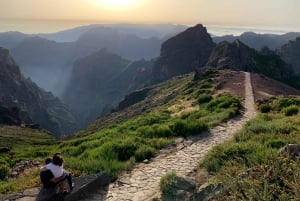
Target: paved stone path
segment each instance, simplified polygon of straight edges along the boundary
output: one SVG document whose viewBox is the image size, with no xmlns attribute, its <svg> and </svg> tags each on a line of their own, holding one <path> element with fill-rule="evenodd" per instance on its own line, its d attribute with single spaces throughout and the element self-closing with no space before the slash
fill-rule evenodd
<svg viewBox="0 0 300 201">
<path fill-rule="evenodd" d="M 139 164 L 130 174 L 124 174 L 114 183 L 110 184 L 108 192 L 98 193 L 85 200 L 96 201 L 104 200 L 109 201 L 149 201 L 159 193 L 159 182 L 162 176 L 168 172 L 174 170 L 179 175 L 185 176 L 192 172 L 196 167 L 199 161 L 216 145 L 231 139 L 234 133 L 241 129 L 246 122 L 256 116 L 256 111 L 250 73 L 245 73 L 245 100 L 243 104 L 245 108 L 241 116 L 237 117 L 210 130 L 210 134 L 206 137 L 197 136 L 189 138 L 177 144 L 176 150 L 168 154 L 164 153 L 160 154 L 148 164 Z"/>
</svg>

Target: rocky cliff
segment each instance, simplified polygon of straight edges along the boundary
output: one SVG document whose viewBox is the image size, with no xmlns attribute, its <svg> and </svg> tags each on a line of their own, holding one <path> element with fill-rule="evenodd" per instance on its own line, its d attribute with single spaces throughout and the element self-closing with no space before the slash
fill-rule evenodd
<svg viewBox="0 0 300 201">
<path fill-rule="evenodd" d="M 215 67 L 219 69 L 230 69 L 254 72 L 256 67 L 254 59 L 255 53 L 255 51 L 244 44 L 238 40 L 233 41 L 235 42 L 230 43 L 226 41 L 224 41 L 218 44 L 213 50 L 206 65 L 209 66 Z"/>
<path fill-rule="evenodd" d="M 31 124 L 32 122 L 27 113 L 23 111 L 22 113 L 19 108 L 15 107 L 8 107 L 3 103 L 0 102 L 0 125 L 14 125 L 19 126 L 24 123 L 25 124 Z"/>
<path fill-rule="evenodd" d="M 40 124 L 41 127 L 50 131 L 56 136 L 73 132 L 76 128 L 75 120 L 71 114 L 68 110 L 66 106 L 61 103 L 58 98 L 54 97 L 52 93 L 44 91 L 29 79 L 25 79 L 21 73 L 19 67 L 10 55 L 8 50 L 0 47 L 0 101 L 4 103 L 8 107 L 12 107 L 17 108 L 21 111 L 27 113 L 34 123 Z"/>
<path fill-rule="evenodd" d="M 285 45 L 282 46 L 278 51 L 278 52 L 282 59 L 288 63 L 293 65 L 293 68 L 296 73 L 300 74 L 300 37 L 299 37 L 295 39 L 297 40 L 290 41 Z"/>
<path fill-rule="evenodd" d="M 224 41 L 218 44 L 213 50 L 206 65 L 206 66 L 213 67 L 219 69 L 231 69 L 235 70 L 252 72 L 257 73 L 263 74 L 267 76 L 281 81 L 288 82 L 296 78 L 292 66 L 286 63 L 273 51 L 265 47 L 259 52 L 254 49 L 250 48 L 239 40 L 236 40 L 231 43 Z"/>
<path fill-rule="evenodd" d="M 155 63 L 153 70 L 152 76 L 154 81 L 161 81 L 169 78 L 174 76 L 186 73 L 191 72 L 196 68 L 204 66 L 207 62 L 210 54 L 215 45 L 210 36 L 207 32 L 206 28 L 200 24 L 193 27 L 189 28 L 185 31 L 171 38 L 162 44 L 160 56 Z"/>
</svg>

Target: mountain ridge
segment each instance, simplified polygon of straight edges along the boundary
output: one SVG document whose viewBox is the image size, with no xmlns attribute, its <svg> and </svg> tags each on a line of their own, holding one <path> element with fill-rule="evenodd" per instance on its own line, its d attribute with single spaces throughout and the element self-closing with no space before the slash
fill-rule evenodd
<svg viewBox="0 0 300 201">
<path fill-rule="evenodd" d="M 62 134 L 68 134 L 76 129 L 76 125 L 75 121 L 65 105 L 62 104 L 57 98 L 53 96 L 51 92 L 47 92 L 38 87 L 38 86 L 29 79 L 25 79 L 21 73 L 19 67 L 10 55 L 8 50 L 0 47 L 0 92 L 0 100 L 9 107 L 14 107 L 19 108 L 19 110 L 27 113 L 34 123 L 40 124 L 41 127 L 46 129 L 52 132 L 56 137 Z"/>
</svg>

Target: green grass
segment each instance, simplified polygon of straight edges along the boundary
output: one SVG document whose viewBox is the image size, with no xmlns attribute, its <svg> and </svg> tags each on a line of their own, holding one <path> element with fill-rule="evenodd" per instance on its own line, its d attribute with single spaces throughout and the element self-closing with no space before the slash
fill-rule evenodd
<svg viewBox="0 0 300 201">
<path fill-rule="evenodd" d="M 109 115 L 101 120 L 97 120 L 92 126 L 88 128 L 72 139 L 58 140 L 55 141 L 50 135 L 42 131 L 5 127 L 0 129 L 1 146 L 12 146 L 14 155 L 5 154 L 0 156 L 0 164 L 6 165 L 11 167 L 18 161 L 28 159 L 39 160 L 43 162 L 45 157 L 50 156 L 57 152 L 61 152 L 65 160 L 64 167 L 76 176 L 81 175 L 97 173 L 103 171 L 107 172 L 111 178 L 116 178 L 121 171 L 128 170 L 133 167 L 135 162 L 139 162 L 155 156 L 156 151 L 163 148 L 169 144 L 173 143 L 176 137 L 186 137 L 192 135 L 199 135 L 210 128 L 232 117 L 238 113 L 240 105 L 238 97 L 227 94 L 220 94 L 216 96 L 212 95 L 213 87 L 209 78 L 204 81 L 192 80 L 192 76 L 183 76 L 159 85 L 150 92 L 155 95 L 145 98 L 144 103 L 138 103 L 123 111 Z M 196 100 L 205 96 L 209 97 L 204 101 L 200 101 L 198 110 L 190 112 L 186 112 L 179 116 L 174 116 L 167 108 L 184 100 Z M 29 177 L 28 182 L 24 181 L 21 186 L 18 181 L 10 180 L 5 185 L 1 185 L 0 194 L 12 192 L 25 186 L 29 187 L 38 183 L 31 181 L 38 181 L 38 175 L 33 173 L 32 178 Z M 149 106 L 147 110 L 139 110 L 145 106 Z M 163 89 L 163 93 L 158 91 Z M 211 72 L 207 75 L 212 76 Z"/>
<path fill-rule="evenodd" d="M 176 199 L 176 192 L 174 188 L 171 187 L 174 185 L 174 184 L 176 176 L 176 172 L 174 171 L 170 171 L 172 172 L 169 172 L 162 177 L 160 181 L 160 190 L 162 193 L 162 197 L 174 198 L 175 201 Z"/>
<path fill-rule="evenodd" d="M 278 150 L 287 144 L 300 144 L 300 116 L 296 112 L 291 116 L 285 114 L 286 109 L 292 107 L 293 111 L 300 108 L 294 104 L 299 103 L 299 99 L 293 98 L 278 98 L 280 99 L 270 100 L 268 104 L 271 110 L 266 113 L 259 114 L 257 118 L 248 122 L 241 131 L 235 134 L 234 140 L 217 146 L 211 150 L 205 158 L 200 162 L 200 166 L 207 169 L 208 171 L 216 173 L 216 179 L 224 185 L 224 190 L 220 195 L 216 197 L 216 200 L 296 200 L 300 199 L 299 182 L 300 162 L 285 158 L 281 158 L 278 154 Z"/>
</svg>

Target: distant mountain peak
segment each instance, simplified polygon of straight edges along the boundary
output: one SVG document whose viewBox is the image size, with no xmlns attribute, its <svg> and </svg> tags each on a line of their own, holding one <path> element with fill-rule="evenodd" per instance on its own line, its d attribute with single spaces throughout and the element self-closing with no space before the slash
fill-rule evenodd
<svg viewBox="0 0 300 201">
<path fill-rule="evenodd" d="M 201 67 L 205 65 L 209 57 L 211 50 L 215 47 L 215 43 L 213 42 L 211 37 L 206 28 L 201 24 L 196 25 L 196 26 L 189 28 L 183 32 L 171 38 L 162 44 L 160 57 L 156 61 L 153 71 L 153 81 L 161 81 L 177 75 L 186 73 L 191 72 L 197 68 Z"/>
</svg>

